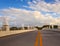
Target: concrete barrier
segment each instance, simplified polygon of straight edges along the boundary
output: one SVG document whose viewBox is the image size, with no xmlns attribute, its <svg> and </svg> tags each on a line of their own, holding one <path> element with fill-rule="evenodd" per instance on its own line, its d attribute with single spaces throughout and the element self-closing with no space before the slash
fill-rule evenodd
<svg viewBox="0 0 60 46">
<path fill-rule="evenodd" d="M 20 33 L 32 31 L 36 31 L 32 29 L 30 30 L 21 30 L 9 31 L 0 31 L 0 37 L 7 36 L 7 35 L 11 35 Z"/>
</svg>

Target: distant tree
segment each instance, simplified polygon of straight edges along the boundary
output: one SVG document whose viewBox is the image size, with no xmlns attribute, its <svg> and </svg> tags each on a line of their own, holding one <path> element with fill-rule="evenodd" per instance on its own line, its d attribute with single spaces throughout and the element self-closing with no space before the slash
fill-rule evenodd
<svg viewBox="0 0 60 46">
<path fill-rule="evenodd" d="M 22 27 L 19 27 L 18 30 L 22 30 Z"/>
<path fill-rule="evenodd" d="M 18 28 L 16 27 L 11 27 L 10 30 L 18 30 Z"/>
<path fill-rule="evenodd" d="M 50 25 L 44 25 L 42 28 L 48 27 L 48 29 Z"/>
<path fill-rule="evenodd" d="M 36 26 L 35 28 L 38 28 L 36 29 L 41 30 L 43 28 L 41 27 Z"/>
<path fill-rule="evenodd" d="M 50 25 L 50 29 L 52 29 L 52 25 Z"/>
<path fill-rule="evenodd" d="M 24 27 L 25 30 L 29 29 L 27 28 L 29 27 Z"/>
<path fill-rule="evenodd" d="M 55 25 L 53 26 L 55 30 L 56 29 L 58 28 L 58 25 Z"/>
</svg>

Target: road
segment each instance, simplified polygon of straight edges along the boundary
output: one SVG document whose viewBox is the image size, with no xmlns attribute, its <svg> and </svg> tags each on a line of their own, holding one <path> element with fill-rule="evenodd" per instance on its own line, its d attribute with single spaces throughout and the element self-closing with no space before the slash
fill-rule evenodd
<svg viewBox="0 0 60 46">
<path fill-rule="evenodd" d="M 37 34 L 38 34 L 38 31 L 34 31 L 30 32 L 24 33 L 13 35 L 7 36 L 5 37 L 1 37 L 0 40 L 0 46 L 34 46 Z M 49 31 L 43 30 L 45 31 L 40 31 L 42 38 L 43 46 L 60 46 L 60 32 Z"/>
<path fill-rule="evenodd" d="M 46 31 L 41 31 L 43 40 L 43 46 L 60 46 L 60 32 L 56 31 L 48 31 L 44 30 Z"/>
</svg>

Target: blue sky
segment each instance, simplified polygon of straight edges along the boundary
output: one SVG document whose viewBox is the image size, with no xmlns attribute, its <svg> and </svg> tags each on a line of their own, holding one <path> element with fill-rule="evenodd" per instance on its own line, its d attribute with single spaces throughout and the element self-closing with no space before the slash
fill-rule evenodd
<svg viewBox="0 0 60 46">
<path fill-rule="evenodd" d="M 34 0 L 0 0 L 0 9 L 11 8 L 9 7 L 15 8 L 19 8 L 24 9 L 31 10 L 31 7 L 30 9 L 29 6 L 28 2 L 32 2 Z M 54 3 L 56 1 L 54 0 L 43 0 L 47 3 Z M 28 7 L 24 7 L 24 6 L 28 6 Z M 45 12 L 43 11 L 43 13 L 47 13 Z M 49 13 L 51 13 L 50 11 Z M 52 13 L 53 13 L 53 12 L 52 11 Z"/>
<path fill-rule="evenodd" d="M 50 3 L 54 3 L 56 1 L 54 0 L 45 0 L 45 2 Z"/>
<path fill-rule="evenodd" d="M 0 0 L 0 9 L 12 7 L 19 8 L 23 8 L 23 6 L 29 6 L 28 3 L 29 1 L 32 2 L 33 0 Z M 47 3 L 54 3 L 56 1 L 52 0 L 43 0 Z"/>
<path fill-rule="evenodd" d="M 26 6 L 28 6 L 27 2 L 29 1 L 27 0 L 23 0 L 25 1 L 19 0 L 0 0 L 0 8 L 9 8 L 10 7 L 21 8 L 25 5 Z M 32 0 L 30 0 L 30 1 L 31 1 Z"/>
<path fill-rule="evenodd" d="M 1 17 L 0 18 L 2 18 L 4 17 L 2 16 L 8 16 L 10 18 L 9 21 L 10 24 L 16 22 L 19 26 L 19 23 L 22 24 L 22 23 L 27 24 L 34 25 L 34 24 L 38 25 L 51 24 L 51 23 L 54 24 L 59 24 L 60 18 L 60 0 L 0 0 L 0 15 Z M 0 20 L 1 22 L 0 23 L 2 22 L 1 19 Z M 22 22 L 19 22 L 20 20 Z M 29 16 L 28 17 L 28 15 L 29 15 Z M 12 18 L 12 19 L 11 20 L 11 18 Z M 27 19 L 24 19 L 25 18 Z M 12 22 L 11 23 L 11 21 L 12 21 Z M 53 22 L 54 21 L 56 22 Z M 0 25 L 1 25 L 2 24 L 0 24 Z"/>
</svg>

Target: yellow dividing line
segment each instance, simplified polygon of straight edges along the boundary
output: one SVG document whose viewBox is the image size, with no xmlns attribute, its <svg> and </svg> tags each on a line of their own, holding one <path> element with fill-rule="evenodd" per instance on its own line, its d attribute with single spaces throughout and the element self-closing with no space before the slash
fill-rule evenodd
<svg viewBox="0 0 60 46">
<path fill-rule="evenodd" d="M 43 44 L 42 44 L 42 36 L 41 36 L 41 33 L 38 31 L 37 37 L 36 37 L 36 40 L 34 46 L 37 46 L 40 45 L 40 46 L 43 46 Z M 38 40 L 40 42 L 40 44 L 38 44 Z M 40 41 L 39 40 L 40 40 Z"/>
</svg>

